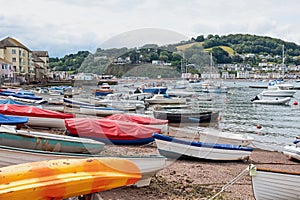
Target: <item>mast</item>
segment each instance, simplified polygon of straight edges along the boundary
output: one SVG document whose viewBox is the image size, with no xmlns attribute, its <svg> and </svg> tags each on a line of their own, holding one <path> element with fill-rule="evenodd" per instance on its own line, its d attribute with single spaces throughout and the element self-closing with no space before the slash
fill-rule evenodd
<svg viewBox="0 0 300 200">
<path fill-rule="evenodd" d="M 282 77 L 284 80 L 284 76 L 285 70 L 284 71 L 285 65 L 285 57 L 284 44 L 282 46 Z"/>
</svg>

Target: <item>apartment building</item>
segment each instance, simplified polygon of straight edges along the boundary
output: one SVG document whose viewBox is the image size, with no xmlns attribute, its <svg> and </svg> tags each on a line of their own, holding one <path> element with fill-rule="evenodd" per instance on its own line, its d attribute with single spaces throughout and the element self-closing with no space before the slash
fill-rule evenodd
<svg viewBox="0 0 300 200">
<path fill-rule="evenodd" d="M 29 83 L 34 81 L 38 81 L 47 76 L 47 71 L 49 60 L 48 52 L 44 51 L 32 51 L 23 44 L 17 40 L 10 37 L 8 37 L 0 41 L 0 58 L 12 64 L 13 75 L 12 80 L 14 82 Z"/>
</svg>

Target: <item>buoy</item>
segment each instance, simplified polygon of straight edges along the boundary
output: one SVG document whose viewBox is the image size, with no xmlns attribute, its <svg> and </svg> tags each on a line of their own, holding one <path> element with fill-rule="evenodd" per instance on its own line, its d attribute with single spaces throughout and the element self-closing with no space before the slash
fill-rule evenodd
<svg viewBox="0 0 300 200">
<path fill-rule="evenodd" d="M 257 128 L 260 129 L 263 127 L 259 124 L 257 124 Z"/>
<path fill-rule="evenodd" d="M 296 101 L 295 100 L 293 104 L 295 105 L 298 105 L 298 102 Z"/>
</svg>

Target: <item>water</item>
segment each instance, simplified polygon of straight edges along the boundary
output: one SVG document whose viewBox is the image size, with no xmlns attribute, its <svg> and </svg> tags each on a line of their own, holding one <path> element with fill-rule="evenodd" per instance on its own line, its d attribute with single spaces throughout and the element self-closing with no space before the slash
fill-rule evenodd
<svg viewBox="0 0 300 200">
<path fill-rule="evenodd" d="M 221 111 L 221 116 L 222 118 L 219 124 L 218 128 L 225 131 L 229 131 L 235 133 L 239 133 L 243 134 L 246 133 L 255 138 L 254 145 L 259 148 L 271 150 L 281 151 L 284 146 L 292 143 L 297 135 L 300 135 L 300 105 L 293 105 L 294 101 L 300 101 L 300 90 L 295 93 L 294 98 L 293 97 L 288 105 L 261 105 L 253 104 L 250 100 L 264 89 L 251 88 L 248 86 L 254 84 L 251 82 L 226 82 L 225 84 L 231 89 L 230 94 L 213 94 L 213 101 L 208 103 L 198 103 L 198 106 L 202 109 L 217 109 Z M 263 127 L 260 129 L 256 128 L 259 123 Z"/>
</svg>

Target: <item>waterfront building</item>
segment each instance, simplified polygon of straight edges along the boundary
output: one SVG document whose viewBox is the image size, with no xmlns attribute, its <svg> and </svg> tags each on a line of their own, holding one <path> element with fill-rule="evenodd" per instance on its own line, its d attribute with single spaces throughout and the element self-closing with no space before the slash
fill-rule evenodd
<svg viewBox="0 0 300 200">
<path fill-rule="evenodd" d="M 32 51 L 22 43 L 15 39 L 10 37 L 6 37 L 6 38 L 0 41 L 0 58 L 9 62 L 12 63 L 13 69 L 13 82 L 29 83 L 33 81 L 39 81 L 46 76 L 49 60 L 48 52 L 44 51 Z M 40 53 L 43 52 L 43 54 Z"/>
</svg>

